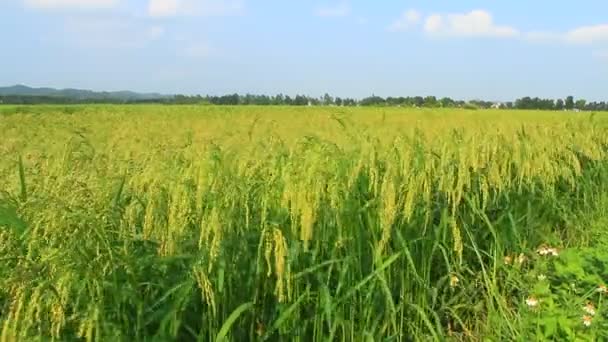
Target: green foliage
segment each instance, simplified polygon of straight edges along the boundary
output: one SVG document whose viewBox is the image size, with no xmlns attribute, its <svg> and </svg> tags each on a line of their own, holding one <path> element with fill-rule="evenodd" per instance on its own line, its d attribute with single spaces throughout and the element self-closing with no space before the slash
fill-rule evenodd
<svg viewBox="0 0 608 342">
<path fill-rule="evenodd" d="M 573 96 L 568 96 L 565 101 L 565 109 L 570 110 L 574 109 L 574 107 L 575 105 Z"/>
<path fill-rule="evenodd" d="M 522 336 L 530 340 L 604 340 L 608 338 L 608 314 L 603 304 L 606 294 L 604 285 L 608 275 L 605 265 L 608 261 L 608 253 L 604 248 L 573 248 L 562 251 L 558 257 L 537 257 L 533 259 L 533 267 L 521 276 L 524 281 L 518 289 L 522 293 L 527 293 L 529 298 L 538 299 L 538 305 L 533 307 L 522 301 L 520 308 L 520 321 Z"/>
<path fill-rule="evenodd" d="M 469 102 L 464 105 L 464 108 L 470 110 L 476 110 L 480 109 L 478 105 Z"/>
</svg>

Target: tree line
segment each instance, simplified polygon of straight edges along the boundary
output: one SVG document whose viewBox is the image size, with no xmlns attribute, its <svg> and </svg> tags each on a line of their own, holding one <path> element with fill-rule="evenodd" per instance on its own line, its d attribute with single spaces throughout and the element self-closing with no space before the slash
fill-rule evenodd
<svg viewBox="0 0 608 342">
<path fill-rule="evenodd" d="M 503 109 L 548 110 L 571 110 L 608 111 L 608 102 L 589 102 L 569 96 L 564 99 L 545 99 L 537 97 L 524 97 L 511 102 L 497 102 L 478 100 L 465 101 L 452 99 L 448 97 L 438 98 L 434 96 L 382 97 L 374 95 L 360 99 L 335 97 L 326 94 L 320 97 L 314 97 L 303 95 L 292 96 L 280 94 L 274 96 L 245 94 L 247 95 L 231 94 L 221 96 L 177 95 L 155 99 L 125 99 L 106 98 L 88 99 L 53 96 L 9 95 L 0 96 L 0 103 L 9 104 L 91 104 L 95 103 L 108 104 L 128 104 L 147 103 L 170 104 L 252 105 L 267 106 L 371 106 L 404 107 L 449 108 L 484 109 L 490 108 Z"/>
</svg>

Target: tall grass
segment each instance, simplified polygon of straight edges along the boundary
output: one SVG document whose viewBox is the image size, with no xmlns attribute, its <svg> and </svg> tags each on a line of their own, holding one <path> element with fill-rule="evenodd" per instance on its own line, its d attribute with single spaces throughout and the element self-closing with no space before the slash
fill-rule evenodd
<svg viewBox="0 0 608 342">
<path fill-rule="evenodd" d="M 90 106 L 71 114 L 62 113 L 63 107 L 48 107 L 41 113 L 0 116 L 0 191 L 0 341 L 41 340 L 235 340 L 465 340 L 489 338 L 507 341 L 523 337 L 517 279 L 507 279 L 499 272 L 504 255 L 529 252 L 541 243 L 586 245 L 595 233 L 583 226 L 584 219 L 601 215 L 608 182 L 606 118 L 529 112 L 447 111 L 436 110 L 146 106 Z"/>
</svg>

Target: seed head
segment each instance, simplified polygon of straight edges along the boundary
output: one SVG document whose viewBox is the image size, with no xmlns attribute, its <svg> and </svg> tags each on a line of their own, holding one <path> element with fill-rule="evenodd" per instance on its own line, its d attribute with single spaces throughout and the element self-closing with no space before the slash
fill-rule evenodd
<svg viewBox="0 0 608 342">
<path fill-rule="evenodd" d="M 517 258 L 517 261 L 518 265 L 522 266 L 520 265 L 524 264 L 527 260 L 527 257 L 522 253 L 521 252 Z"/>
<path fill-rule="evenodd" d="M 458 277 L 454 275 L 451 275 L 450 278 L 450 287 L 452 287 L 452 288 L 457 286 L 459 282 L 460 281 Z"/>
</svg>

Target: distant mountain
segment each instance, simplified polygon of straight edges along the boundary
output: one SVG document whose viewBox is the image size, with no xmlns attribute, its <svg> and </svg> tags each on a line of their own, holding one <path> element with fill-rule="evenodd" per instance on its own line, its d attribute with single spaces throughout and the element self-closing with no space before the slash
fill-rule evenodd
<svg viewBox="0 0 608 342">
<path fill-rule="evenodd" d="M 122 100 L 147 100 L 168 98 L 172 96 L 155 93 L 138 93 L 130 91 L 97 92 L 89 90 L 73 89 L 38 88 L 34 88 L 23 85 L 13 85 L 15 86 L 4 87 L 0 87 L 0 96 L 34 96 L 57 97 L 67 98 L 77 100 L 99 100 L 103 99 Z"/>
</svg>

